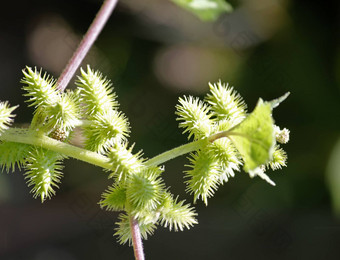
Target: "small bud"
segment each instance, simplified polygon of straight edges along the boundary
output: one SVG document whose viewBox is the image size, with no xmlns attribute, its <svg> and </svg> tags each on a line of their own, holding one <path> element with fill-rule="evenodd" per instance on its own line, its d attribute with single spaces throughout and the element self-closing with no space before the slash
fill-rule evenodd
<svg viewBox="0 0 340 260">
<path fill-rule="evenodd" d="M 278 142 L 282 144 L 284 144 L 288 143 L 289 139 L 290 131 L 286 128 L 282 129 L 282 130 L 277 126 L 275 126 L 275 131 L 277 143 Z"/>
</svg>

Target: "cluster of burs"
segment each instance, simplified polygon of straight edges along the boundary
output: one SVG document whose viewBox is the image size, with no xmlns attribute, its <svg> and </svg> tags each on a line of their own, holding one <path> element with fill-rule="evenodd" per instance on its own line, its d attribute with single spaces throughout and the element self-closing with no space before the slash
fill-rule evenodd
<svg viewBox="0 0 340 260">
<path fill-rule="evenodd" d="M 124 114 L 120 112 L 118 103 L 110 81 L 88 66 L 86 71 L 82 70 L 76 81 L 77 88 L 72 91 L 59 92 L 55 80 L 38 70 L 27 67 L 23 72 L 24 76 L 21 81 L 28 103 L 35 109 L 29 129 L 11 129 L 19 135 L 23 130 L 35 137 L 46 136 L 68 144 L 72 138 L 75 128 L 80 128 L 84 139 L 83 148 L 105 156 L 110 161 L 110 167 L 104 169 L 113 183 L 102 195 L 100 202 L 101 207 L 107 210 L 121 211 L 116 234 L 122 243 L 131 242 L 129 218 L 132 216 L 138 220 L 142 236 L 145 238 L 155 230 L 158 224 L 178 231 L 197 223 L 195 211 L 190 205 L 178 200 L 165 185 L 162 176 L 165 168 L 144 158 L 141 152 L 132 153 L 133 145 L 129 145 L 127 140 L 130 130 L 129 122 Z M 269 168 L 276 170 L 286 165 L 287 153 L 276 143 L 288 143 L 289 131 L 275 126 L 271 114 L 278 102 L 265 102 L 260 99 L 253 113 L 247 114 L 245 103 L 232 87 L 219 82 L 215 84 L 209 84 L 211 90 L 203 100 L 191 96 L 180 98 L 176 113 L 179 125 L 193 142 L 202 141 L 189 155 L 190 166 L 184 175 L 188 193 L 193 194 L 195 203 L 199 198 L 207 205 L 208 198 L 213 196 L 218 186 L 229 180 L 242 167 L 251 177 L 259 176 L 274 185 L 265 172 Z M 3 170 L 14 171 L 15 167 L 24 168 L 27 181 L 35 198 L 40 197 L 42 202 L 54 195 L 62 177 L 62 161 L 67 157 L 63 154 L 38 146 L 23 143 L 4 140 L 6 132 L 13 120 L 13 110 L 17 107 L 10 107 L 7 102 L 1 102 L 0 107 L 0 160 Z"/>
</svg>

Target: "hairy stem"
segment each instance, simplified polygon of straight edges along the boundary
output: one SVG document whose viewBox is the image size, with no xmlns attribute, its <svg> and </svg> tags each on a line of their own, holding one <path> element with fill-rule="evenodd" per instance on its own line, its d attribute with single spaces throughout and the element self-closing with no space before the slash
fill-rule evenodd
<svg viewBox="0 0 340 260">
<path fill-rule="evenodd" d="M 204 139 L 199 140 L 188 143 L 172 149 L 158 155 L 148 160 L 145 164 L 148 166 L 155 166 L 163 164 L 163 163 L 180 156 L 193 151 L 197 150 L 201 147 L 209 143 L 213 143 L 215 140 L 233 135 L 239 135 L 243 136 L 247 138 L 247 136 L 234 132 L 232 132 L 229 130 L 225 131 L 223 131 L 212 135 Z"/>
<path fill-rule="evenodd" d="M 148 166 L 156 166 L 161 164 L 165 162 L 185 154 L 199 149 L 202 145 L 206 144 L 207 140 L 205 139 L 201 139 L 203 140 L 199 140 L 188 143 L 172 149 L 158 155 L 148 160 L 145 164 Z"/>
<path fill-rule="evenodd" d="M 103 4 L 92 23 L 89 28 L 83 39 L 80 43 L 77 49 L 74 53 L 72 57 L 69 61 L 66 67 L 59 78 L 57 82 L 57 87 L 62 93 L 67 86 L 77 69 L 88 52 L 106 23 L 115 7 L 118 1 L 119 0 L 105 0 Z"/>
<path fill-rule="evenodd" d="M 241 133 L 233 132 L 232 133 L 232 129 L 228 130 L 220 132 L 219 132 L 208 137 L 207 140 L 212 143 L 216 140 L 224 137 L 233 136 L 241 136 L 245 138 L 249 138 L 249 136 Z"/>
<path fill-rule="evenodd" d="M 142 239 L 139 227 L 138 222 L 136 218 L 132 216 L 130 216 L 130 225 L 132 236 L 132 240 L 134 251 L 135 259 L 138 260 L 143 260 L 145 259 L 143 249 Z"/>
<path fill-rule="evenodd" d="M 84 149 L 65 143 L 56 140 L 48 137 L 44 135 L 35 133 L 36 132 L 26 129 L 10 128 L 0 135 L 0 140 L 4 141 L 15 142 L 23 143 L 33 145 L 40 147 L 57 152 L 76 159 L 98 166 L 107 169 L 112 169 L 111 164 L 108 158 L 100 154 Z"/>
<path fill-rule="evenodd" d="M 23 143 L 37 146 L 60 153 L 65 155 L 100 167 L 106 169 L 111 170 L 112 168 L 109 158 L 98 153 L 94 152 L 68 144 L 59 141 L 29 129 L 19 128 L 11 128 L 8 129 L 0 135 L 0 140 L 5 141 Z M 232 135 L 239 135 L 238 133 L 223 131 L 207 138 L 191 142 L 177 147 L 160 154 L 152 158 L 144 163 L 148 166 L 156 166 L 187 153 L 197 150 L 209 142 L 213 142 L 218 139 Z"/>
</svg>

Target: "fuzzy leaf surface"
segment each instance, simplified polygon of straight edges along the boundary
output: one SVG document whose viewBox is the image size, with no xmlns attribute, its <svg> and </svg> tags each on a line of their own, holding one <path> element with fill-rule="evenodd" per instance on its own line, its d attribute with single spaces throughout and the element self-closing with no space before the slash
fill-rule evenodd
<svg viewBox="0 0 340 260">
<path fill-rule="evenodd" d="M 260 99 L 254 111 L 242 122 L 230 131 L 233 133 L 230 136 L 235 146 L 242 156 L 244 163 L 244 170 L 247 172 L 253 170 L 259 166 L 266 163 L 271 160 L 274 149 L 276 143 L 275 139 L 274 122 L 272 116 L 272 107 L 270 102 L 265 102 L 261 99 Z"/>
</svg>

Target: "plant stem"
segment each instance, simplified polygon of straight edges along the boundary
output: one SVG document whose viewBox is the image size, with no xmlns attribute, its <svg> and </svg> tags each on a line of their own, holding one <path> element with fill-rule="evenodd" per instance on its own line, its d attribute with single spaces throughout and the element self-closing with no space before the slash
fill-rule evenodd
<svg viewBox="0 0 340 260">
<path fill-rule="evenodd" d="M 197 150 L 204 144 L 206 144 L 207 140 L 208 139 L 202 139 L 200 140 L 194 141 L 180 146 L 167 151 L 156 156 L 148 160 L 145 164 L 148 166 L 156 166 L 161 164 L 165 162 L 195 150 Z"/>
<path fill-rule="evenodd" d="M 15 142 L 23 143 L 33 145 L 54 151 L 76 159 L 98 166 L 107 169 L 112 169 L 111 164 L 109 158 L 97 153 L 84 149 L 65 143 L 53 139 L 41 134 L 38 134 L 31 130 L 14 128 L 10 128 L 4 132 L 0 135 L 0 140 L 4 141 Z"/>
<path fill-rule="evenodd" d="M 199 140 L 188 143 L 172 149 L 158 155 L 148 160 L 145 164 L 148 166 L 156 166 L 164 163 L 165 162 L 185 154 L 196 150 L 210 142 L 211 143 L 212 143 L 216 140 L 222 138 L 232 135 L 241 135 L 239 134 L 234 132 L 230 132 L 229 130 L 225 131 L 214 134 L 204 139 Z"/>
<path fill-rule="evenodd" d="M 135 259 L 138 260 L 143 260 L 145 259 L 143 249 L 142 239 L 138 223 L 137 219 L 133 216 L 130 216 L 130 225 L 132 236 L 132 240 L 134 251 Z"/>
<path fill-rule="evenodd" d="M 219 132 L 208 137 L 207 140 L 212 143 L 216 140 L 224 137 L 233 136 L 241 136 L 245 138 L 249 138 L 249 136 L 245 134 L 234 132 L 233 132 L 231 128 L 230 130 L 226 130 L 226 131 Z"/>
<path fill-rule="evenodd" d="M 61 93 L 65 89 L 81 63 L 91 47 L 102 30 L 105 24 L 109 18 L 116 5 L 119 0 L 105 0 L 102 6 L 96 16 L 78 47 L 69 61 L 66 67 L 59 78 L 57 82 L 57 87 Z"/>
<path fill-rule="evenodd" d="M 112 167 L 109 158 L 98 153 L 81 148 L 65 143 L 35 132 L 31 130 L 22 128 L 9 128 L 0 135 L 0 140 L 5 141 L 23 143 L 37 146 L 54 151 L 79 160 L 110 170 Z M 236 133 L 225 131 L 213 135 L 207 138 L 191 142 L 172 149 L 158 155 L 145 162 L 146 166 L 156 166 L 187 153 L 197 150 L 209 142 L 211 143 L 220 138 L 226 137 L 230 135 L 239 135 Z"/>
</svg>

